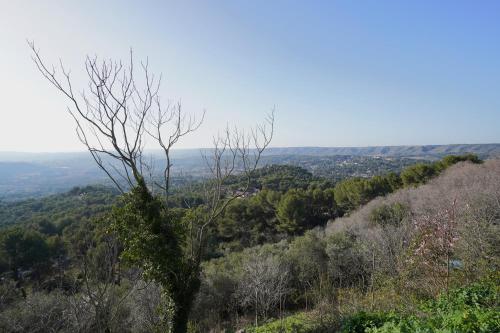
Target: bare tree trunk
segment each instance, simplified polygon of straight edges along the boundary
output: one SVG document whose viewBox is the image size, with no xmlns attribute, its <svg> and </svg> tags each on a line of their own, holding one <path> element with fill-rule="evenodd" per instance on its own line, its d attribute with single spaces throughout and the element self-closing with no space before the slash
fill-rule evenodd
<svg viewBox="0 0 500 333">
<path fill-rule="evenodd" d="M 259 291 L 255 290 L 255 327 L 259 326 L 258 325 L 258 292 Z"/>
<path fill-rule="evenodd" d="M 372 265 L 371 284 L 371 311 L 373 311 L 374 305 L 374 282 L 375 264 L 375 253 L 372 249 Z"/>
<path fill-rule="evenodd" d="M 280 293 L 279 300 L 279 311 L 280 325 L 283 330 L 283 320 L 282 303 L 282 296 Z"/>
<path fill-rule="evenodd" d="M 304 288 L 305 302 L 305 310 L 308 311 L 308 295 L 307 290 L 308 289 Z"/>
</svg>

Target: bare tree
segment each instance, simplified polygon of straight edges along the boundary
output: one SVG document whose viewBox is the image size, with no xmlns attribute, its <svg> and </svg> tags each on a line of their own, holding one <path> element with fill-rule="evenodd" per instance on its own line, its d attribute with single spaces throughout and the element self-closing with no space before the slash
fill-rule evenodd
<svg viewBox="0 0 500 333">
<path fill-rule="evenodd" d="M 206 199 L 204 214 L 189 218 L 188 234 L 190 239 L 188 251 L 183 248 L 183 236 L 179 236 L 174 221 L 166 224 L 152 219 L 172 220 L 172 216 L 168 211 L 171 171 L 171 150 L 182 138 L 199 128 L 205 113 L 199 118 L 185 116 L 180 104 L 161 104 L 160 91 L 161 78 L 152 74 L 147 61 L 140 63 L 140 77 L 136 76 L 135 64 L 132 51 L 126 64 L 109 60 L 100 61 L 97 57 L 86 57 L 85 68 L 88 79 L 87 88 L 79 92 L 74 88 L 70 73 L 60 61 L 58 68 L 46 66 L 33 42 L 29 42 L 33 60 L 42 76 L 70 101 L 68 111 L 75 121 L 77 136 L 86 147 L 95 161 L 122 193 L 126 193 L 129 189 L 136 189 L 135 193 L 142 201 L 143 210 L 135 208 L 137 214 L 146 222 L 136 229 L 121 228 L 125 235 L 125 253 L 127 249 L 142 253 L 133 257 L 145 268 L 155 272 L 151 276 L 167 290 L 174 304 L 173 332 L 185 332 L 192 300 L 199 287 L 200 266 L 205 247 L 206 230 L 223 212 L 230 202 L 243 195 L 249 190 L 251 175 L 258 166 L 262 154 L 271 142 L 274 130 L 274 111 L 265 119 L 265 123 L 248 132 L 228 128 L 214 139 L 214 148 L 205 159 L 213 178 L 205 184 Z M 145 156 L 146 142 L 151 142 L 163 151 L 164 161 L 161 178 L 155 177 L 153 163 Z M 237 192 L 229 191 L 227 181 L 235 174 L 244 175 L 247 180 L 245 186 Z M 162 259 L 145 239 L 163 239 L 161 245 L 172 261 Z M 162 201 L 161 209 L 153 205 L 154 201 Z M 155 193 L 154 188 L 161 188 L 161 193 Z M 128 227 L 137 227 L 138 223 L 132 224 Z M 144 236 L 148 231 L 150 238 Z"/>
<path fill-rule="evenodd" d="M 162 323 L 160 314 L 157 309 L 161 306 L 162 299 L 161 296 L 161 287 L 152 282 L 139 281 L 139 282 L 135 287 L 135 291 L 133 292 L 128 300 L 130 311 L 131 332 L 152 332 L 159 329 L 158 328 Z"/>
<path fill-rule="evenodd" d="M 259 315 L 266 319 L 272 310 L 279 305 L 281 311 L 282 302 L 288 291 L 289 278 L 290 278 L 288 266 L 284 265 L 276 256 L 270 256 L 258 255 L 249 259 L 244 268 L 244 277 L 239 288 L 240 299 L 243 306 L 253 306 L 255 313 L 255 326 L 257 326 Z"/>
<path fill-rule="evenodd" d="M 430 216 L 425 215 L 415 221 L 416 233 L 417 235 L 414 253 L 418 263 L 420 264 L 420 270 L 423 266 L 431 278 L 430 284 L 435 284 L 438 291 L 444 287 L 448 293 L 449 288 L 452 256 L 455 244 L 459 239 L 458 235 L 456 214 L 457 210 L 457 203 L 454 199 L 452 203 L 448 207 L 434 215 Z"/>
</svg>

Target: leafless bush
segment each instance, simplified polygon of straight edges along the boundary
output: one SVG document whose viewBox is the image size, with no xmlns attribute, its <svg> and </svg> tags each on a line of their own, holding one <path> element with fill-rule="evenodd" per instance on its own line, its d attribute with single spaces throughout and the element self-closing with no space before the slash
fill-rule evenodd
<svg viewBox="0 0 500 333">
<path fill-rule="evenodd" d="M 26 299 L 18 302 L 4 311 L 0 313 L 0 331 L 5 332 L 30 332 L 35 333 L 71 331 L 72 325 L 68 311 L 68 305 L 66 297 L 58 292 L 53 292 L 49 294 L 43 293 L 35 293 L 28 295 Z"/>
<path fill-rule="evenodd" d="M 130 310 L 130 327 L 132 332 L 151 332 L 158 328 L 162 322 L 159 309 L 162 303 L 161 287 L 156 284 L 151 282 L 139 281 L 136 285 L 134 291 L 126 302 Z"/>
<path fill-rule="evenodd" d="M 258 319 L 259 315 L 266 319 L 271 312 L 281 305 L 284 297 L 287 293 L 289 278 L 289 268 L 275 256 L 270 256 L 258 255 L 250 258 L 243 267 L 244 275 L 238 290 L 241 305 L 253 307 L 255 314 L 255 325 L 258 326 Z"/>
</svg>

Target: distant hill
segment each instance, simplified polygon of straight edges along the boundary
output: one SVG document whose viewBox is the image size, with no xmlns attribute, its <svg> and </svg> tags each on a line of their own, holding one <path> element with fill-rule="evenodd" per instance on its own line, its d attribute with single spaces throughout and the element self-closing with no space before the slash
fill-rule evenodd
<svg viewBox="0 0 500 333">
<path fill-rule="evenodd" d="M 328 156 L 337 155 L 364 156 L 409 157 L 425 158 L 434 157 L 438 158 L 445 155 L 456 154 L 473 153 L 478 155 L 483 158 L 500 157 L 500 144 L 495 143 L 493 144 L 463 144 L 441 145 L 405 146 L 384 146 L 362 147 L 297 147 L 271 148 L 265 153 L 268 155 L 287 155 L 291 154 L 300 155 Z"/>
</svg>

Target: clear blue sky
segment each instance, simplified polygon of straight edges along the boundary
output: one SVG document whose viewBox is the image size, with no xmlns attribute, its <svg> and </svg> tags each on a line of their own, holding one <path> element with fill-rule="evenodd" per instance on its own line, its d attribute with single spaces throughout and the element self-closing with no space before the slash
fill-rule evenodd
<svg viewBox="0 0 500 333">
<path fill-rule="evenodd" d="M 109 57 L 126 57 L 128 48 L 132 46 L 138 58 L 148 57 L 153 70 L 164 73 L 165 82 L 162 97 L 182 101 L 185 110 L 195 113 L 207 109 L 207 119 L 200 131 L 184 141 L 179 147 L 209 147 L 209 138 L 227 123 L 245 127 L 261 119 L 267 111 L 276 106 L 276 135 L 273 146 L 356 146 L 500 142 L 500 1 L 184 1 L 1 1 L 0 14 L 0 96 L 0 150 L 43 151 L 82 150 L 75 137 L 71 120 L 65 112 L 66 101 L 41 79 L 30 61 L 26 38 L 34 39 L 47 61 L 57 63 L 59 57 L 71 68 L 76 81 L 83 85 L 82 64 L 86 53 Z"/>
</svg>

